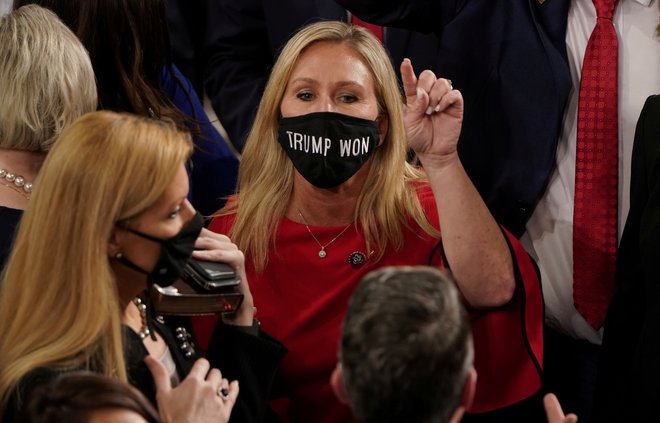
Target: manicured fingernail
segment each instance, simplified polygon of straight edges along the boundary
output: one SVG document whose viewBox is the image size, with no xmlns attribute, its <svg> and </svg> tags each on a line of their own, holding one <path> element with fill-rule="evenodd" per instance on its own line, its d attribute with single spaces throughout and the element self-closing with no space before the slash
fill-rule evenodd
<svg viewBox="0 0 660 423">
<path fill-rule="evenodd" d="M 426 115 L 431 115 L 433 112 L 433 108 L 429 106 L 426 110 Z"/>
<path fill-rule="evenodd" d="M 440 111 L 440 104 L 438 104 L 435 108 L 434 110 L 436 113 Z"/>
</svg>

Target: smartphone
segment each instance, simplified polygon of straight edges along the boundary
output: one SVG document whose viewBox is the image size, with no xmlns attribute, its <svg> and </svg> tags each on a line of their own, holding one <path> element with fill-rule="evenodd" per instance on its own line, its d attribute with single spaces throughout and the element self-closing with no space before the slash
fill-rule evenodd
<svg viewBox="0 0 660 423">
<path fill-rule="evenodd" d="M 184 269 L 183 278 L 196 283 L 200 286 L 207 290 L 214 290 L 220 288 L 235 286 L 240 284 L 240 279 L 236 274 L 233 268 L 229 264 L 218 262 L 203 261 L 191 258 L 187 263 Z"/>
</svg>

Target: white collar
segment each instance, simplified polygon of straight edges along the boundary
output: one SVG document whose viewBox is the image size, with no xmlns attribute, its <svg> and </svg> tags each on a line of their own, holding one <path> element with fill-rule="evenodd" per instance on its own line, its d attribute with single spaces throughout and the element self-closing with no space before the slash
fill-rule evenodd
<svg viewBox="0 0 660 423">
<path fill-rule="evenodd" d="M 641 5 L 644 6 L 649 7 L 653 1 L 654 0 L 633 0 L 635 1 Z"/>
</svg>

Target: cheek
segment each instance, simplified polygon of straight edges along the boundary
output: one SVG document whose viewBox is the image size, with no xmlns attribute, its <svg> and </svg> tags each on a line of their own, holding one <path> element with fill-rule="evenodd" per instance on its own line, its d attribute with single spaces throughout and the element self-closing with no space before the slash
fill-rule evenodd
<svg viewBox="0 0 660 423">
<path fill-rule="evenodd" d="M 289 98 L 284 98 L 280 105 L 280 112 L 283 117 L 289 117 L 301 115 L 306 113 L 305 108 L 303 107 L 297 102 Z"/>
<path fill-rule="evenodd" d="M 161 248 L 160 244 L 147 240 L 139 239 L 126 246 L 124 253 L 127 257 L 144 270 L 151 271 L 154 267 L 159 257 Z"/>
</svg>

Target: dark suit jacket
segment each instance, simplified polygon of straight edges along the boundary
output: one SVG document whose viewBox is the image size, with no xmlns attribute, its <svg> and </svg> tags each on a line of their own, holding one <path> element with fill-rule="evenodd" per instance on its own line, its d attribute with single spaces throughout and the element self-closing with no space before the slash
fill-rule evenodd
<svg viewBox="0 0 660 423">
<path fill-rule="evenodd" d="M 555 155 L 564 109 L 571 86 L 571 82 L 566 53 L 565 38 L 569 0 L 547 0 L 542 4 L 537 0 L 341 0 L 335 0 L 362 19 L 383 25 L 396 26 L 435 34 L 439 41 L 436 74 L 451 79 L 454 87 L 462 92 L 465 100 L 464 122 L 458 149 L 464 167 L 497 220 L 518 237 L 524 232 L 524 227 L 547 184 L 555 163 Z"/>
<path fill-rule="evenodd" d="M 250 128 L 268 76 L 280 48 L 296 30 L 304 25 L 320 19 L 347 21 L 347 12 L 332 0 L 210 0 L 208 14 L 206 83 L 205 88 L 217 114 L 235 147 L 241 152 Z M 396 70 L 404 57 L 409 57 L 420 69 L 433 68 L 437 59 L 437 42 L 434 37 L 399 29 L 387 29 L 385 35 L 385 45 L 390 52 Z"/>
<path fill-rule="evenodd" d="M 606 318 L 602 348 L 599 378 L 597 386 L 593 422 L 650 422 L 660 420 L 660 309 L 660 96 L 651 96 L 646 101 L 637 124 L 633 149 L 630 200 L 630 209 L 618 251 L 616 290 Z"/>
</svg>

